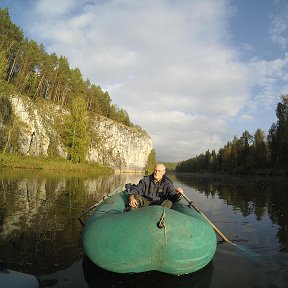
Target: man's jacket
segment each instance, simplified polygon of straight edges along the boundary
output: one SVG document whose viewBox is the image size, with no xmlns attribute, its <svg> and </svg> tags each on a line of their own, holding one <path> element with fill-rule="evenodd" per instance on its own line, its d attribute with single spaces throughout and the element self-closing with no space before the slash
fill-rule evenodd
<svg viewBox="0 0 288 288">
<path fill-rule="evenodd" d="M 174 203 L 176 201 L 180 198 L 176 195 L 175 188 L 172 182 L 165 174 L 159 182 L 155 182 L 153 173 L 152 175 L 146 176 L 145 176 L 141 179 L 137 185 L 133 185 L 130 191 L 130 193 L 136 195 L 134 196 L 141 195 L 148 199 L 151 203 L 159 201 L 170 200 Z"/>
</svg>

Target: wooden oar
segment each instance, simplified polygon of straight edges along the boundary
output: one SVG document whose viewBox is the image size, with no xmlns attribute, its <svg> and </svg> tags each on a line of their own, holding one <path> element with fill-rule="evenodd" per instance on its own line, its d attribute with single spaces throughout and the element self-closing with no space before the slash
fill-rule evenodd
<svg viewBox="0 0 288 288">
<path fill-rule="evenodd" d="M 189 206 L 193 207 L 197 212 L 203 216 L 206 220 L 213 228 L 217 233 L 223 240 L 232 244 L 235 244 L 230 240 L 215 226 L 205 215 L 205 214 L 200 211 L 187 196 L 183 193 L 182 194 L 185 199 L 189 204 Z"/>
</svg>

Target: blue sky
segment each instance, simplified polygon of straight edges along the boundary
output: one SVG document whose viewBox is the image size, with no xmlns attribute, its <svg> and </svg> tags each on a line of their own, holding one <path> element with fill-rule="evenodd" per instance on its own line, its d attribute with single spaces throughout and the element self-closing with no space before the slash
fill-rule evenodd
<svg viewBox="0 0 288 288">
<path fill-rule="evenodd" d="M 123 0 L 61 0 L 41 0 L 15 1 L 1 0 L 0 8 L 8 7 L 13 22 L 21 27 L 27 37 L 43 44 L 49 53 L 55 52 L 68 58 L 71 67 L 79 67 L 84 77 L 108 91 L 114 103 L 127 111 L 132 122 L 139 125 L 147 131 L 151 137 L 159 161 L 178 161 L 185 160 L 208 150 L 221 148 L 236 135 L 240 137 L 246 129 L 253 135 L 258 127 L 267 133 L 272 124 L 276 121 L 275 110 L 282 94 L 286 94 L 288 89 L 288 0 L 147 0 L 143 1 Z"/>
</svg>

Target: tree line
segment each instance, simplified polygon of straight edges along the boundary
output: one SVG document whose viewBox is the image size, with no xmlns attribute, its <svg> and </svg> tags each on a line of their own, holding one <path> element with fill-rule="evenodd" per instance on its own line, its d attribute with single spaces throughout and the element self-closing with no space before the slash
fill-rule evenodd
<svg viewBox="0 0 288 288">
<path fill-rule="evenodd" d="M 229 172 L 237 174 L 252 174 L 258 171 L 270 169 L 272 170 L 276 169 L 281 170 L 288 171 L 288 95 L 281 95 L 281 101 L 277 105 L 276 111 L 277 121 L 271 125 L 267 136 L 262 129 L 257 129 L 253 136 L 246 130 L 242 133 L 241 137 L 234 136 L 233 140 L 228 142 L 224 147 L 220 148 L 218 152 L 214 150 L 211 151 L 207 150 L 206 152 L 184 161 L 180 162 L 176 167 L 176 172 L 214 171 L 212 172 L 220 171 Z"/>
<path fill-rule="evenodd" d="M 109 94 L 101 90 L 100 86 L 90 83 L 89 79 L 84 80 L 79 68 L 71 69 L 68 60 L 65 56 L 58 57 L 55 53 L 49 54 L 45 51 L 43 44 L 38 45 L 35 41 L 27 39 L 20 28 L 11 22 L 9 14 L 8 8 L 0 9 L 0 95 L 9 94 L 15 92 L 29 96 L 34 101 L 40 98 L 69 109 L 72 105 L 73 99 L 80 97 L 85 100 L 87 112 L 92 114 L 96 113 L 102 115 L 127 126 L 133 126 L 126 111 L 113 104 Z"/>
</svg>

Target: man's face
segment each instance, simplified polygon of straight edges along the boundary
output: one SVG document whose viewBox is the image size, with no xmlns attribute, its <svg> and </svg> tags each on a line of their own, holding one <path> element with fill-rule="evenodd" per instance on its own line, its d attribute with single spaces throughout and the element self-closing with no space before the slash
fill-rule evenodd
<svg viewBox="0 0 288 288">
<path fill-rule="evenodd" d="M 154 179 L 157 181 L 161 180 L 163 176 L 165 173 L 165 167 L 162 165 L 157 165 L 154 170 Z"/>
</svg>

